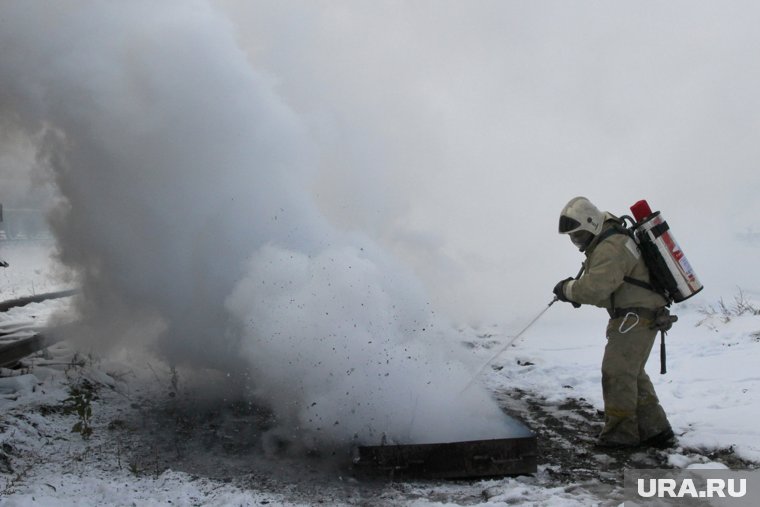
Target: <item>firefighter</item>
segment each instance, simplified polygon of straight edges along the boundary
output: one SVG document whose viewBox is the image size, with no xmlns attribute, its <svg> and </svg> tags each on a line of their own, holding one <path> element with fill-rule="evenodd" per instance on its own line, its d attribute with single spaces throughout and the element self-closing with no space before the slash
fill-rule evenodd
<svg viewBox="0 0 760 507">
<path fill-rule="evenodd" d="M 560 301 L 572 303 L 576 308 L 585 303 L 607 309 L 610 316 L 606 333 L 607 341 L 602 362 L 602 386 L 604 403 L 605 423 L 596 443 L 602 448 L 627 448 L 639 446 L 668 447 L 674 443 L 673 432 L 645 369 L 658 330 L 655 326 L 656 313 L 664 308 L 668 301 L 661 295 L 646 287 L 649 282 L 649 273 L 635 241 L 624 231 L 622 221 L 608 213 L 602 213 L 586 197 L 576 197 L 565 206 L 560 215 L 559 232 L 570 236 L 571 241 L 586 257 L 582 274 L 576 279 L 568 278 L 556 284 L 553 292 Z"/>
</svg>

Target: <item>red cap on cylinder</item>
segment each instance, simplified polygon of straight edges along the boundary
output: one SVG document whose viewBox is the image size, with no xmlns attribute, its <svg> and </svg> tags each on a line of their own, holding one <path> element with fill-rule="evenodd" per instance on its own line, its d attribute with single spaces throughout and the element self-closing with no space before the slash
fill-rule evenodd
<svg viewBox="0 0 760 507">
<path fill-rule="evenodd" d="M 636 221 L 639 222 L 647 217 L 652 214 L 652 210 L 646 200 L 640 200 L 630 207 Z"/>
</svg>

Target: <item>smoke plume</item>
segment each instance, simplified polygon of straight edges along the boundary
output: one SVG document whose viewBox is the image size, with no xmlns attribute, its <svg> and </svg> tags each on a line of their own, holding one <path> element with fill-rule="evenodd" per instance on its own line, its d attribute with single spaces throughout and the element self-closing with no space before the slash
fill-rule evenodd
<svg viewBox="0 0 760 507">
<path fill-rule="evenodd" d="M 155 335 L 159 352 L 171 363 L 251 372 L 256 396 L 271 405 L 284 423 L 280 431 L 312 443 L 379 442 L 379 438 L 413 442 L 501 437 L 505 430 L 505 418 L 494 402 L 480 389 L 457 395 L 469 379 L 468 370 L 454 358 L 456 346 L 413 275 L 365 237 L 336 231 L 317 210 L 310 195 L 319 151 L 296 114 L 275 94 L 275 79 L 254 69 L 237 45 L 231 24 L 213 7 L 201 1 L 68 2 L 61 4 L 24 1 L 4 1 L 0 18 L 0 110 L 15 131 L 24 133 L 48 165 L 61 198 L 52 220 L 62 262 L 78 272 L 83 289 L 78 308 L 81 319 L 76 333 L 106 349 Z"/>
</svg>

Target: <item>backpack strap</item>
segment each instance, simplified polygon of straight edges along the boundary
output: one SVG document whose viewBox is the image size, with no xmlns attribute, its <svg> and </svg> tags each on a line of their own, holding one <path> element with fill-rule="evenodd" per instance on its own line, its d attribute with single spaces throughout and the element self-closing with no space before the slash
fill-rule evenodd
<svg viewBox="0 0 760 507">
<path fill-rule="evenodd" d="M 631 233 L 621 225 L 615 224 L 614 226 L 609 228 L 605 231 L 604 231 L 597 237 L 596 242 L 597 245 L 601 243 L 608 238 L 614 235 L 619 234 L 624 234 L 629 235 L 633 240 L 633 237 Z"/>
<path fill-rule="evenodd" d="M 625 276 L 623 280 L 628 283 L 639 287 L 645 289 L 655 292 L 660 293 L 652 285 L 646 282 L 629 277 Z"/>
<path fill-rule="evenodd" d="M 630 229 L 626 228 L 624 224 L 615 220 L 615 224 L 599 235 L 596 240 L 597 245 L 613 235 L 620 234 L 625 234 L 635 241 L 634 233 Z M 631 277 L 625 276 L 623 280 L 628 283 L 647 290 L 660 294 L 663 294 L 649 283 Z M 614 308 L 614 301 L 613 306 Z"/>
</svg>

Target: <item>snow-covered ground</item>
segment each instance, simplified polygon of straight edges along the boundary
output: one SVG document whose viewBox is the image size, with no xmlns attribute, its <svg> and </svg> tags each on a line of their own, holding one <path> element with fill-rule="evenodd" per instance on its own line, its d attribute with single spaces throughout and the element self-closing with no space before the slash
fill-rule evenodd
<svg viewBox="0 0 760 507">
<path fill-rule="evenodd" d="M 54 244 L 52 240 L 22 241 L 6 241 L 0 242 L 0 259 L 9 262 L 9 268 L 0 268 L 0 300 L 8 300 L 57 290 L 69 287 L 61 281 L 63 275 L 52 260 L 54 252 Z M 2 321 L 9 320 L 3 316 Z"/>
<path fill-rule="evenodd" d="M 539 456 L 539 471 L 535 476 L 476 481 L 388 482 L 352 477 L 348 457 L 285 457 L 273 455 L 260 445 L 260 429 L 251 428 L 251 421 L 265 422 L 267 414 L 234 403 L 233 381 L 216 372 L 193 376 L 136 351 L 116 351 L 109 358 L 95 357 L 62 342 L 26 362 L 20 369 L 0 369 L 0 506 L 50 505 L 442 505 L 619 505 L 622 484 L 594 477 L 594 471 L 558 478 L 557 470 L 573 467 L 573 461 L 553 462 L 554 455 Z M 658 375 L 659 357 L 655 346 L 648 369 L 679 439 L 680 447 L 658 454 L 661 463 L 676 468 L 707 466 L 755 467 L 760 461 L 760 429 L 756 422 L 760 389 L 760 314 L 760 299 L 756 293 L 748 292 L 722 305 L 706 293 L 700 301 L 678 306 L 679 321 L 668 336 L 668 374 Z M 486 367 L 481 379 L 499 400 L 518 391 L 565 420 L 581 417 L 568 408 L 584 403 L 601 410 L 600 363 L 604 345 L 605 314 L 599 309 L 575 309 L 557 303 L 517 342 Z M 0 273 L 3 300 L 66 287 L 52 276 L 48 244 L 15 244 L 3 246 L 2 255 L 12 267 Z M 458 330 L 475 367 L 485 364 L 532 316 L 508 326 Z M 25 306 L 0 315 L 0 329 L 31 322 L 40 325 L 55 312 L 66 311 L 66 299 Z M 203 390 L 203 400 L 193 399 L 199 384 L 216 384 L 217 391 Z M 537 302 L 536 314 L 551 297 L 548 292 L 546 302 Z M 82 433 L 86 426 L 93 430 L 87 439 Z"/>
<path fill-rule="evenodd" d="M 721 311 L 719 301 L 708 303 L 684 303 L 674 306 L 672 312 L 680 318 L 666 338 L 667 354 L 667 374 L 659 375 L 659 336 L 652 351 L 647 370 L 682 445 L 694 448 L 733 448 L 739 457 L 760 463 L 760 430 L 752 416 L 760 403 L 760 375 L 756 366 L 760 349 L 760 301 L 755 293 L 737 293 L 736 297 L 752 307 L 736 311 L 737 300 L 724 300 L 725 312 Z M 576 310 L 564 305 L 531 329 L 512 351 L 500 357 L 505 366 L 502 374 L 489 377 L 488 382 L 493 389 L 510 386 L 541 394 L 552 400 L 560 400 L 569 396 L 586 398 L 597 407 L 602 407 L 600 366 L 604 345 L 605 313 L 595 308 Z M 516 365 L 517 360 L 535 363 L 527 367 Z"/>
</svg>

